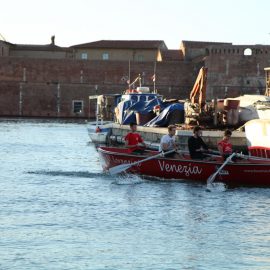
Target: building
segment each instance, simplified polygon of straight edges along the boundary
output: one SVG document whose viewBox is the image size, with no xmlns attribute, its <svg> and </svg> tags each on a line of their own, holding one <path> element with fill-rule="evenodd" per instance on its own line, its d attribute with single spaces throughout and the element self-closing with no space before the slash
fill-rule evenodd
<svg viewBox="0 0 270 270">
<path fill-rule="evenodd" d="M 225 42 L 182 41 L 178 50 L 169 50 L 164 41 L 156 40 L 135 40 L 131 41 L 111 40 L 104 40 L 66 47 L 57 46 L 53 36 L 50 43 L 46 45 L 32 45 L 14 44 L 0 40 L 0 116 L 67 117 L 94 117 L 94 108 L 89 106 L 88 95 L 108 93 L 120 93 L 128 87 L 127 82 L 141 74 L 143 84 L 153 90 L 155 86 L 159 93 L 168 98 L 187 99 L 200 69 L 202 65 L 208 67 L 207 94 L 207 99 L 233 97 L 246 93 L 251 94 L 265 93 L 265 84 L 264 69 L 269 66 L 270 58 L 270 45 L 235 45 Z M 152 81 L 155 74 L 155 82 Z"/>
<path fill-rule="evenodd" d="M 0 46 L 1 52 L 0 56 L 19 57 L 27 58 L 31 58 L 54 59 L 58 59 L 73 58 L 73 50 L 70 48 L 62 47 L 55 45 L 55 38 L 53 35 L 51 38 L 51 42 L 50 44 L 42 45 L 20 44 L 14 44 L 9 42 L 3 41 L 0 40 Z"/>
<path fill-rule="evenodd" d="M 74 54 L 76 59 L 90 60 L 102 60 L 109 61 L 107 60 L 116 61 L 136 61 L 140 62 L 153 61 L 162 61 L 161 51 L 168 50 L 166 45 L 164 41 L 156 40 L 101 40 L 99 41 L 82 44 L 71 46 L 74 50 Z"/>
<path fill-rule="evenodd" d="M 5 41 L 1 40 L 0 41 L 0 57 L 5 57 L 9 56 L 9 49 L 11 45 L 12 44 Z"/>
</svg>

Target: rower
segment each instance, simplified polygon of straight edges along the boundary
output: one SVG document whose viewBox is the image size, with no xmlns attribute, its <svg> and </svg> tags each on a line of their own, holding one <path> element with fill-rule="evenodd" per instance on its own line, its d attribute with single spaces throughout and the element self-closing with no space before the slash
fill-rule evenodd
<svg viewBox="0 0 270 270">
<path fill-rule="evenodd" d="M 165 157 L 176 158 L 183 157 L 178 154 L 176 152 L 178 148 L 178 144 L 176 142 L 175 138 L 176 130 L 176 126 L 174 125 L 169 125 L 168 128 L 168 134 L 162 136 L 159 147 L 159 151 L 167 152 L 168 151 L 174 150 L 176 151 L 168 154 L 165 153 Z"/>
<path fill-rule="evenodd" d="M 223 158 L 225 161 L 233 152 L 233 147 L 231 142 L 230 139 L 232 135 L 232 131 L 228 129 L 227 128 L 224 132 L 224 135 L 222 140 L 218 142 L 218 149 L 220 153 L 220 154 Z M 232 159 L 233 162 L 237 161 L 242 160 L 242 158 L 237 156 L 234 156 Z"/>
<path fill-rule="evenodd" d="M 191 158 L 194 159 L 202 160 L 203 159 L 210 160 L 209 155 L 208 155 L 204 153 L 208 152 L 208 147 L 201 137 L 202 135 L 202 130 L 200 126 L 195 126 L 193 130 L 193 136 L 188 139 L 188 147 L 190 155 Z"/>
<path fill-rule="evenodd" d="M 140 134 L 136 132 L 137 130 L 137 124 L 135 123 L 130 123 L 130 132 L 126 135 L 124 139 L 125 141 L 125 146 L 129 148 L 129 152 L 135 154 L 143 154 L 146 146 Z"/>
</svg>

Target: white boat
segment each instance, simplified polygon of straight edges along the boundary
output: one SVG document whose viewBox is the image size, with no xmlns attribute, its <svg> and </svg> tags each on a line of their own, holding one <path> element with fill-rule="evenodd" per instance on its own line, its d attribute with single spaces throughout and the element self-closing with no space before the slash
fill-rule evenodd
<svg viewBox="0 0 270 270">
<path fill-rule="evenodd" d="M 230 98 L 229 100 L 239 100 L 239 122 L 242 123 L 255 119 L 270 119 L 270 97 L 263 95 L 245 95 L 234 98 Z"/>
<path fill-rule="evenodd" d="M 104 121 L 104 119 L 109 118 L 111 119 L 112 117 L 115 100 L 120 97 L 121 97 L 121 95 L 115 94 L 107 94 L 105 95 L 99 95 L 89 96 L 89 103 L 91 99 L 92 100 L 96 100 L 96 105 L 95 103 L 96 109 L 96 121 L 88 123 L 87 128 L 88 134 L 91 141 L 91 142 L 100 144 L 105 143 L 107 143 L 109 136 L 111 132 L 111 125 L 114 121 Z"/>
<path fill-rule="evenodd" d="M 88 123 L 88 125 L 87 129 L 89 137 L 91 141 L 91 142 L 100 144 L 103 143 L 107 143 L 109 137 L 111 133 L 112 123 L 114 122 L 110 121 L 107 121 L 103 122 L 95 121 L 97 122 L 92 122 Z"/>
<path fill-rule="evenodd" d="M 96 144 L 106 144 L 108 139 L 108 132 L 91 133 L 90 133 L 89 131 L 89 137 L 91 141 L 92 142 Z"/>
<path fill-rule="evenodd" d="M 245 132 L 247 140 L 248 146 L 251 147 L 257 146 L 264 147 L 270 147 L 270 118 L 268 119 L 256 119 L 249 121 L 245 124 Z"/>
<path fill-rule="evenodd" d="M 266 158 L 270 158 L 270 119 L 253 119 L 255 120 L 248 121 L 245 125 L 245 133 L 246 135 L 249 152 L 250 154 L 254 156 L 258 156 Z"/>
</svg>

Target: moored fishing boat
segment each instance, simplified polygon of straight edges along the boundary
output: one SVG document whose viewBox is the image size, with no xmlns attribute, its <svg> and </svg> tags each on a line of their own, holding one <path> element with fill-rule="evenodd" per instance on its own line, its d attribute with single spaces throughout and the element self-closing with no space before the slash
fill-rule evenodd
<svg viewBox="0 0 270 270">
<path fill-rule="evenodd" d="M 87 129 L 90 140 L 94 143 L 106 143 L 111 132 L 111 126 L 112 122 L 110 121 L 111 122 L 107 121 L 109 122 L 105 122 L 98 124 L 96 122 L 88 123 L 88 125 Z"/>
<path fill-rule="evenodd" d="M 116 166 L 123 164 L 131 164 L 127 170 L 127 172 L 146 176 L 157 177 L 161 179 L 174 180 L 191 180 L 207 182 L 207 179 L 216 172 L 223 163 L 222 157 L 216 156 L 212 161 L 194 160 L 190 159 L 189 154 L 184 154 L 182 159 L 173 159 L 160 156 L 156 158 L 151 159 L 151 156 L 155 156 L 159 153 L 156 151 L 146 151 L 144 155 L 138 155 L 130 154 L 127 149 L 123 148 L 109 147 L 99 147 L 98 151 L 100 155 L 103 169 L 106 171 Z M 253 157 L 248 157 L 240 161 L 229 163 L 224 167 L 216 177 L 216 181 L 220 181 L 228 184 L 239 185 L 270 186 L 270 159 L 261 159 Z M 143 160 L 150 157 L 150 159 L 132 166 L 132 163 Z"/>
<path fill-rule="evenodd" d="M 95 107 L 96 105 L 95 117 L 96 115 L 96 121 L 94 122 L 89 122 L 87 126 L 87 129 L 89 137 L 91 141 L 91 142 L 99 144 L 100 143 L 106 143 L 111 132 L 111 125 L 114 121 L 110 119 L 113 119 L 113 110 L 115 105 L 119 102 L 121 95 L 117 94 L 105 94 L 103 95 L 99 95 L 89 96 L 89 104 L 91 100 L 92 100 L 96 102 Z"/>
</svg>

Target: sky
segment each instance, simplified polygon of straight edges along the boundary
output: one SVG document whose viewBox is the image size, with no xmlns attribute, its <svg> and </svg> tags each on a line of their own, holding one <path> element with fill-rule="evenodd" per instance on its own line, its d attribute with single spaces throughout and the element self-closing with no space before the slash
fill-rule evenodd
<svg viewBox="0 0 270 270">
<path fill-rule="evenodd" d="M 72 0 L 0 0 L 0 36 L 4 37 L 6 41 L 17 44 L 50 44 L 51 36 L 55 34 L 55 41 L 56 45 L 68 47 L 69 46 L 101 40 L 163 40 L 169 49 L 178 49 L 182 40 L 224 42 L 231 42 L 236 45 L 270 44 L 270 0 L 264 0 L 179 0 Z"/>
</svg>

